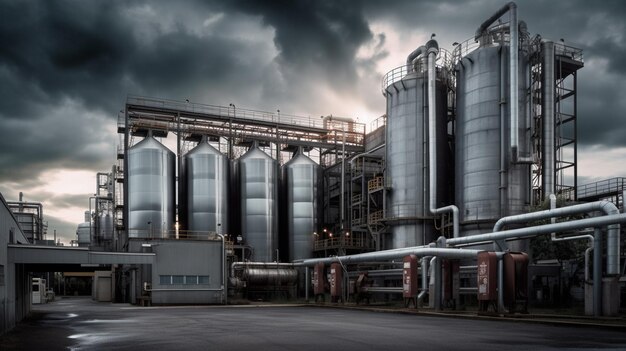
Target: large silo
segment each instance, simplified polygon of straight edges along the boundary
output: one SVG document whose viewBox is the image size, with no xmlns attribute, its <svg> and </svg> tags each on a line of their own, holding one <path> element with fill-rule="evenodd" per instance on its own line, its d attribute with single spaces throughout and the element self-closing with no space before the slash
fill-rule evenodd
<svg viewBox="0 0 626 351">
<path fill-rule="evenodd" d="M 204 140 L 185 155 L 183 164 L 185 168 L 184 172 L 186 179 L 186 194 L 187 204 L 186 211 L 187 227 L 190 238 L 209 231 L 224 234 L 228 234 L 228 185 L 229 163 L 227 157 Z"/>
<path fill-rule="evenodd" d="M 240 157 L 238 167 L 241 204 L 241 232 L 248 245 L 252 246 L 253 252 L 252 259 L 261 262 L 270 262 L 274 260 L 278 246 L 277 177 L 277 162 L 256 146 L 252 146 L 245 154 Z"/>
<path fill-rule="evenodd" d="M 76 233 L 77 235 L 77 242 L 79 247 L 87 247 L 89 246 L 91 242 L 91 237 L 90 239 L 92 227 L 90 222 L 83 222 L 78 225 Z"/>
<path fill-rule="evenodd" d="M 110 213 L 104 212 L 99 215 L 98 222 L 98 242 L 105 241 L 109 242 L 113 240 L 113 218 Z"/>
<path fill-rule="evenodd" d="M 387 100 L 386 155 L 386 181 L 391 187 L 388 197 L 386 217 L 391 228 L 391 243 L 384 244 L 397 248 L 420 245 L 431 242 L 436 236 L 428 210 L 428 101 L 427 97 L 428 89 L 427 53 L 429 46 L 436 47 L 436 42 L 432 39 L 428 44 L 417 49 L 407 59 L 407 64 L 388 73 L 383 82 L 384 94 Z M 451 152 L 447 136 L 447 83 L 445 71 L 438 66 L 435 87 L 436 92 L 437 144 L 438 153 L 437 172 L 440 180 L 437 187 L 437 205 L 450 203 L 449 178 L 451 174 L 450 168 Z"/>
<path fill-rule="evenodd" d="M 318 220 L 318 190 L 321 170 L 319 165 L 299 151 L 298 154 L 283 166 L 284 181 L 286 193 L 286 203 L 285 205 L 287 214 L 286 218 L 288 230 L 289 253 L 290 261 L 312 257 L 313 251 L 313 233 L 317 230 Z"/>
<path fill-rule="evenodd" d="M 128 189 L 128 238 L 167 238 L 172 236 L 175 218 L 175 154 L 152 137 L 148 136 L 128 150 L 128 169 L 127 173 Z"/>
<path fill-rule="evenodd" d="M 480 46 L 463 57 L 457 65 L 456 163 L 456 202 L 460 209 L 460 220 L 462 227 L 462 235 L 469 235 L 491 229 L 498 218 L 525 212 L 529 204 L 530 194 L 529 148 L 530 140 L 527 112 L 527 77 L 529 73 L 529 63 L 527 55 L 522 51 L 518 51 L 518 60 L 511 60 L 510 36 L 499 27 L 498 32 L 487 32 L 480 39 Z M 517 107 L 511 107 L 511 65 L 518 71 L 517 88 Z M 512 117 L 511 110 L 515 110 L 517 115 Z M 518 158 L 517 153 L 527 156 Z M 521 142 L 517 145 L 518 135 Z"/>
</svg>

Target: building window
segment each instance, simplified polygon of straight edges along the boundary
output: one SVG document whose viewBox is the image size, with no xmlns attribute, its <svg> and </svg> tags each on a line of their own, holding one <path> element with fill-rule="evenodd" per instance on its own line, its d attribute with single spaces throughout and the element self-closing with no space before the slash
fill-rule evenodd
<svg viewBox="0 0 626 351">
<path fill-rule="evenodd" d="M 182 275 L 173 275 L 172 278 L 172 284 L 176 285 L 180 285 L 184 284 L 184 276 Z"/>
<path fill-rule="evenodd" d="M 202 276 L 198 276 L 198 284 L 205 285 L 211 284 L 210 283 L 210 279 L 208 275 L 204 275 Z"/>
<path fill-rule="evenodd" d="M 162 285 L 206 285 L 210 284 L 210 277 L 207 275 L 159 275 L 159 284 Z"/>
</svg>

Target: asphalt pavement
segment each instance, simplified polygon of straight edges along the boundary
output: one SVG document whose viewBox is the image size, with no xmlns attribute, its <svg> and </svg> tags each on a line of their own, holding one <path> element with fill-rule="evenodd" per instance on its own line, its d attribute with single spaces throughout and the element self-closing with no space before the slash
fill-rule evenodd
<svg viewBox="0 0 626 351">
<path fill-rule="evenodd" d="M 445 317 L 421 314 L 382 313 L 370 310 L 344 309 L 290 305 L 195 306 L 141 307 L 124 304 L 98 303 L 88 298 L 64 298 L 48 304 L 35 306 L 32 316 L 0 338 L 0 350 L 243 350 L 250 351 L 273 350 L 340 350 L 344 351 L 361 350 L 544 350 L 566 349 L 587 350 L 626 350 L 626 331 L 615 329 L 577 325 L 551 325 L 536 323 Z"/>
</svg>

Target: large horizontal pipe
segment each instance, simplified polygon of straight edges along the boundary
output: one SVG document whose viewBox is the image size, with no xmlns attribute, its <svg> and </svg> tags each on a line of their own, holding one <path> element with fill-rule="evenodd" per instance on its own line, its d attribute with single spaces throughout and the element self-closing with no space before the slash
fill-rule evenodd
<svg viewBox="0 0 626 351">
<path fill-rule="evenodd" d="M 626 223 L 626 214 L 620 213 L 612 215 L 576 220 L 565 222 L 508 230 L 491 233 L 448 239 L 446 241 L 447 245 L 453 246 L 465 244 L 471 244 L 486 241 L 506 240 L 504 239 L 531 237 L 541 235 L 549 234 L 553 232 L 561 232 L 570 230 L 574 230 L 592 227 L 595 228 L 615 224 Z M 612 275 L 619 274 L 619 244 L 610 254 L 607 260 L 607 274 Z M 619 240 L 619 229 L 617 232 L 617 240 Z M 616 240 L 612 236 L 609 240 Z"/>
<path fill-rule="evenodd" d="M 504 217 L 497 221 L 493 229 L 494 232 L 500 232 L 505 225 L 516 223 L 522 223 L 556 217 L 560 217 L 577 214 L 589 213 L 599 211 L 603 212 L 607 216 L 619 214 L 619 209 L 611 202 L 605 200 L 553 209 L 534 212 L 512 216 Z M 619 273 L 620 228 L 619 224 L 613 224 L 608 226 L 607 237 L 607 274 L 613 275 Z"/>
<path fill-rule="evenodd" d="M 344 264 L 349 264 L 375 260 L 382 261 L 400 258 L 413 254 L 419 257 L 428 256 L 436 256 L 446 258 L 475 258 L 481 250 L 467 249 L 441 248 L 418 246 L 420 247 L 413 247 L 365 253 L 353 255 L 338 256 L 323 258 L 314 258 L 294 261 L 295 266 L 312 266 L 319 263 L 328 264 L 338 262 Z"/>
<path fill-rule="evenodd" d="M 259 268 L 293 268 L 296 266 L 292 263 L 288 263 L 268 262 L 234 262 L 231 264 L 230 275 L 232 278 L 236 274 L 234 274 L 237 269 L 250 267 Z"/>
</svg>

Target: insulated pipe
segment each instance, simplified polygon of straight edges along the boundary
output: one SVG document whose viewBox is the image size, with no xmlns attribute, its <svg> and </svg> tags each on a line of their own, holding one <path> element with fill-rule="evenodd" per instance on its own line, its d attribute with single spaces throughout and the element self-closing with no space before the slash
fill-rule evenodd
<svg viewBox="0 0 626 351">
<path fill-rule="evenodd" d="M 554 49 L 554 42 L 545 40 L 542 44 L 543 57 L 542 68 L 543 72 L 542 91 L 542 107 L 541 105 L 543 123 L 542 127 L 543 131 L 542 140 L 542 184 L 544 199 L 550 194 L 555 193 L 555 109 L 554 111 L 555 102 Z"/>
<path fill-rule="evenodd" d="M 601 283 L 602 277 L 602 255 L 601 251 L 602 243 L 602 234 L 600 228 L 595 228 L 594 232 L 595 244 L 595 248 L 593 258 L 593 306 L 594 316 L 601 316 L 602 296 L 602 287 Z"/>
<path fill-rule="evenodd" d="M 314 258 L 294 261 L 293 266 L 313 266 L 318 263 L 329 264 L 336 262 L 340 262 L 345 265 L 355 263 L 370 261 L 382 261 L 400 258 L 413 254 L 419 257 L 428 256 L 437 256 L 445 258 L 453 258 L 457 259 L 466 258 L 475 258 L 481 250 L 468 249 L 438 248 L 418 246 L 399 249 L 388 250 L 371 252 L 359 254 L 342 256 L 338 256 L 323 258 Z M 626 222 L 626 215 L 624 215 L 625 220 Z"/>
<path fill-rule="evenodd" d="M 419 304 L 423 299 L 428 292 L 428 262 L 430 258 L 429 256 L 424 256 L 421 260 L 421 267 L 422 275 L 421 280 L 422 288 L 417 298 L 417 303 Z"/>
<path fill-rule="evenodd" d="M 500 256 L 496 259 L 498 260 L 497 271 L 498 276 L 497 280 L 498 288 L 498 299 L 497 303 L 498 305 L 497 307 L 498 311 L 504 311 L 504 271 L 503 256 Z"/>
<path fill-rule="evenodd" d="M 432 297 L 432 307 L 436 310 L 442 310 L 442 280 L 441 261 L 440 257 L 435 256 L 431 260 L 430 264 L 433 269 L 434 283 L 434 293 Z"/>
<path fill-rule="evenodd" d="M 500 217 L 503 217 L 507 215 L 506 207 L 507 201 L 507 173 L 506 152 L 507 152 L 505 144 L 506 122 L 505 109 L 506 100 L 505 79 L 506 73 L 505 66 L 503 62 L 503 55 L 504 51 L 500 47 L 500 58 L 499 62 L 500 68 L 500 99 L 499 103 L 500 111 L 500 162 L 499 179 L 500 183 L 499 185 Z"/>
<path fill-rule="evenodd" d="M 513 2 L 509 2 L 503 6 L 498 10 L 490 17 L 481 24 L 476 31 L 475 36 L 475 40 L 478 41 L 482 35 L 486 32 L 488 27 L 492 24 L 509 10 L 516 11 L 516 4 Z"/>
<path fill-rule="evenodd" d="M 455 238 L 447 240 L 448 245 L 453 246 L 488 241 L 492 241 L 519 238 L 530 237 L 557 232 L 593 227 L 595 228 L 610 225 L 609 232 L 615 232 L 615 224 L 626 223 L 626 214 L 620 213 L 606 216 L 589 218 L 557 223 L 502 231 L 491 233 Z M 619 245 L 614 245 L 616 236 L 619 241 L 619 228 L 616 234 L 609 234 L 607 244 L 609 252 L 607 256 L 607 274 L 611 275 L 615 275 L 619 274 Z M 566 208 L 560 208 L 554 212 L 565 209 Z"/>
<path fill-rule="evenodd" d="M 255 267 L 268 268 L 272 268 L 285 267 L 294 268 L 296 265 L 293 263 L 288 263 L 266 262 L 234 262 L 231 264 L 230 275 L 232 277 L 234 277 L 235 270 L 239 268 Z"/>
<path fill-rule="evenodd" d="M 505 217 L 497 221 L 492 232 L 500 232 L 505 225 L 513 223 L 522 223 L 554 217 L 559 217 L 576 214 L 589 213 L 596 211 L 601 211 L 608 216 L 616 215 L 620 213 L 616 206 L 607 200 L 576 205 L 550 210 L 539 211 L 530 213 Z M 620 240 L 620 229 L 619 222 L 608 223 L 607 242 L 607 274 L 611 275 L 615 275 L 619 274 Z M 553 226 L 594 219 L 594 217 L 582 220 L 551 224 Z M 521 228 L 530 230 L 534 228 L 543 227 L 542 225 L 537 227 Z M 600 248 L 600 245 L 596 242 L 595 247 Z M 474 238 L 482 235 L 474 236 L 467 238 Z M 448 243 L 454 242 L 451 238 Z M 555 233 L 560 230 L 554 230 Z M 571 229 L 585 228 L 583 227 Z"/>
<path fill-rule="evenodd" d="M 386 144 L 384 143 L 370 150 L 356 155 L 351 158 L 349 162 L 352 169 L 355 160 L 359 158 L 360 157 L 370 154 L 386 146 Z"/>
<path fill-rule="evenodd" d="M 439 208 L 436 207 L 437 189 L 437 171 L 436 167 L 437 147 L 437 141 L 436 137 L 437 131 L 436 127 L 437 123 L 436 118 L 437 107 L 436 102 L 436 70 L 435 66 L 436 56 L 439 51 L 438 45 L 435 40 L 431 40 L 426 43 L 428 56 L 428 112 L 429 124 L 428 128 L 429 132 L 428 138 L 429 142 L 429 153 L 428 157 L 429 161 L 429 211 L 434 215 L 440 214 L 446 212 L 452 212 L 453 218 L 453 238 L 459 237 L 459 210 L 455 205 L 451 205 Z"/>
<path fill-rule="evenodd" d="M 413 60 L 425 53 L 427 49 L 426 46 L 420 46 L 408 55 L 406 61 L 407 71 L 408 73 L 413 72 Z"/>
<path fill-rule="evenodd" d="M 220 238 L 222 243 L 221 258 L 221 267 L 222 283 L 221 288 L 223 296 L 223 300 L 225 305 L 227 304 L 227 299 L 228 293 L 225 291 L 226 287 L 226 260 L 225 243 L 225 239 L 224 235 L 217 233 L 217 234 Z"/>
<path fill-rule="evenodd" d="M 533 158 L 520 158 L 519 155 L 519 96 L 518 75 L 519 35 L 517 15 L 517 5 L 513 2 L 509 2 L 498 10 L 478 27 L 475 36 L 476 41 L 486 33 L 488 27 L 508 11 L 510 16 L 509 28 L 510 34 L 509 73 L 510 77 L 509 84 L 510 92 L 509 97 L 510 101 L 509 105 L 510 109 L 510 145 L 512 158 L 511 163 L 531 163 Z"/>
</svg>

